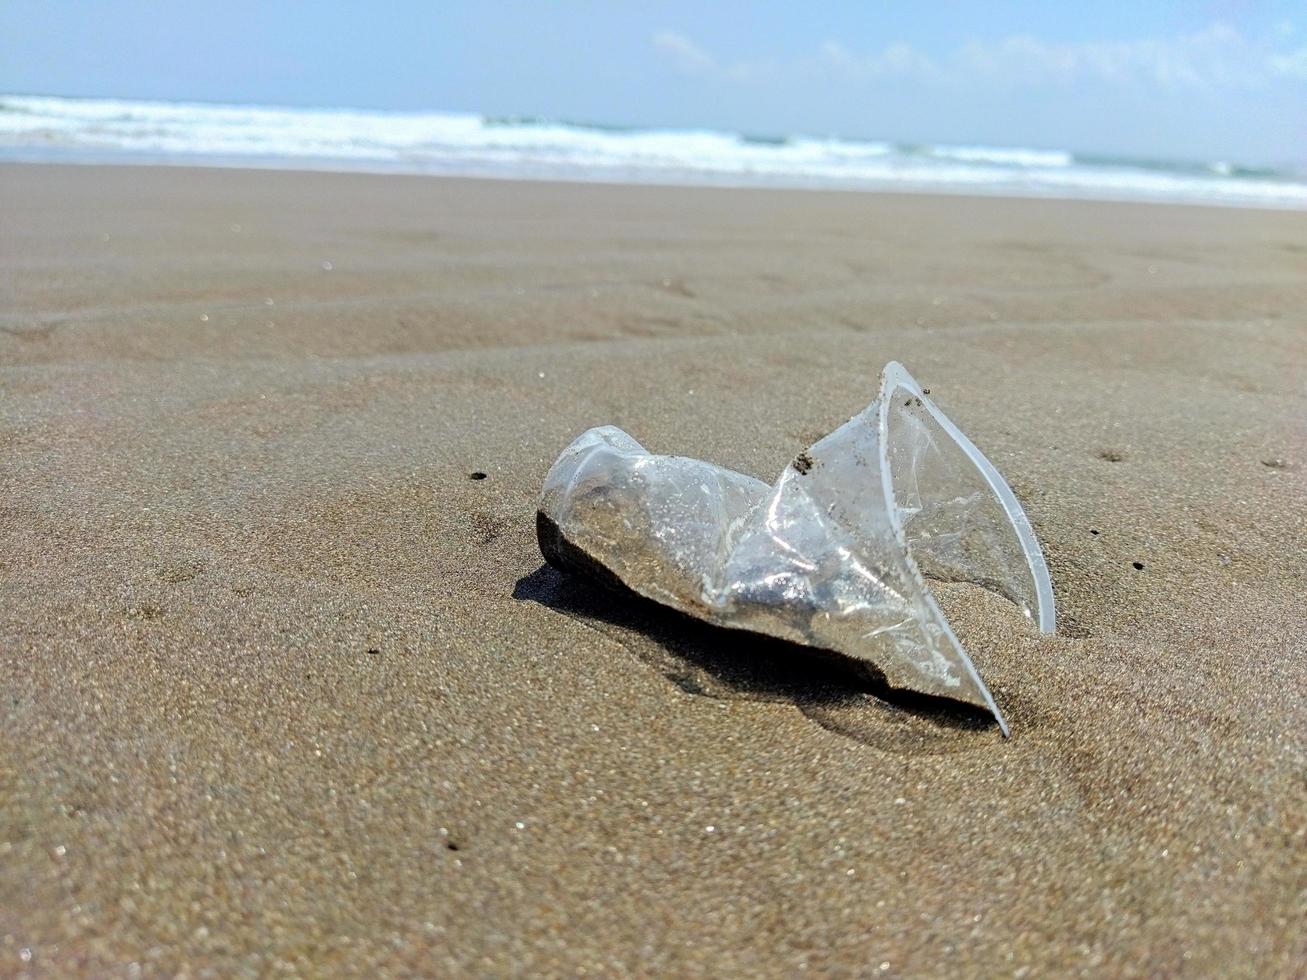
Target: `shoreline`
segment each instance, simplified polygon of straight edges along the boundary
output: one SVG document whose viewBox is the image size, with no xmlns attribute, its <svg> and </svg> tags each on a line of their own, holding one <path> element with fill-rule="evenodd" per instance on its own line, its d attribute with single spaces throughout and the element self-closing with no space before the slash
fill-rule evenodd
<svg viewBox="0 0 1307 980">
<path fill-rule="evenodd" d="M 940 183 L 810 180 L 793 177 L 714 180 L 710 174 L 687 174 L 682 181 L 667 173 L 623 180 L 599 171 L 592 175 L 556 170 L 497 172 L 492 168 L 411 169 L 400 163 L 389 166 L 377 160 L 354 164 L 338 158 L 216 156 L 179 159 L 170 155 L 142 153 L 139 157 L 114 151 L 60 151 L 44 154 L 0 147 L 0 166 L 33 166 L 124 167 L 381 176 L 635 188 L 698 189 L 709 191 L 765 191 L 1012 200 L 1223 208 L 1294 213 L 1307 212 L 1307 201 L 1271 203 L 1254 199 L 1219 199 L 1179 195 L 1151 195 L 1146 192 L 1124 192 L 1117 194 L 1100 190 L 1070 193 L 1013 186 L 955 185 Z"/>
<path fill-rule="evenodd" d="M 645 180 L 622 180 L 546 175 L 494 174 L 490 172 L 431 172 L 327 166 L 305 166 L 297 159 L 275 159 L 262 166 L 245 161 L 221 162 L 194 162 L 189 159 L 153 158 L 130 161 L 110 156 L 87 159 L 54 159 L 11 157 L 0 151 L 0 167 L 47 167 L 51 169 L 86 169 L 187 171 L 326 176 L 345 178 L 398 178 L 491 184 L 525 184 L 529 186 L 622 189 L 674 192 L 777 193 L 781 195 L 828 195 L 920 199 L 942 201 L 1009 201 L 1014 204 L 1059 204 L 1138 208 L 1166 208 L 1234 210 L 1275 214 L 1307 214 L 1307 205 L 1272 205 L 1242 201 L 1148 199 L 1141 196 L 1056 195 L 1052 193 L 995 191 L 991 193 L 962 188 L 887 186 L 847 187 L 789 184 L 710 183 Z"/>
</svg>

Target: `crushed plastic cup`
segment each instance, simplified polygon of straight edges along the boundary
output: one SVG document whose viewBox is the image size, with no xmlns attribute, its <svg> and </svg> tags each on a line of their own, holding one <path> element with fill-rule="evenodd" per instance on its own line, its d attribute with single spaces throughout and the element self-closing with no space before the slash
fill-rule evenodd
<svg viewBox="0 0 1307 980">
<path fill-rule="evenodd" d="M 1007 483 L 991 463 L 929 398 L 903 366 L 893 361 L 884 369 L 879 396 L 867 408 L 790 461 L 774 485 L 694 458 L 653 454 L 613 425 L 589 429 L 565 449 L 546 476 L 538 507 L 537 528 L 542 555 L 555 567 L 596 578 L 715 625 L 750 631 L 871 663 L 896 687 L 956 699 L 989 710 L 1007 736 L 1007 722 L 930 591 L 927 579 L 972 582 L 1009 599 L 1045 634 L 1055 629 L 1054 598 L 1048 568 L 1029 521 Z"/>
</svg>

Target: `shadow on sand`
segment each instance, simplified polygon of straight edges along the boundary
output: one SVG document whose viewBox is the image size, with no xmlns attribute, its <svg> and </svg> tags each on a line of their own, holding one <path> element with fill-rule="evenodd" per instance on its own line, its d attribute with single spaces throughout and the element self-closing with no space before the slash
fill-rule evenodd
<svg viewBox="0 0 1307 980">
<path fill-rule="evenodd" d="M 657 604 L 625 589 L 618 591 L 545 565 L 516 582 L 513 598 L 535 602 L 577 620 L 619 644 L 688 693 L 705 697 L 791 704 L 818 725 L 834 733 L 895 754 L 938 754 L 974 748 L 976 733 L 988 732 L 997 738 L 998 727 L 987 713 L 960 702 L 891 687 L 875 667 L 843 656 L 743 631 L 713 626 Z"/>
</svg>

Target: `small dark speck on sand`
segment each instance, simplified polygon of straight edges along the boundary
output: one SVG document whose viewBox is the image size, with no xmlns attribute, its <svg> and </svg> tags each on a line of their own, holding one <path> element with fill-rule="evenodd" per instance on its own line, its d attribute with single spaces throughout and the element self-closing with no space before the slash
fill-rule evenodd
<svg viewBox="0 0 1307 980">
<path fill-rule="evenodd" d="M 924 395 L 928 395 L 932 392 L 930 388 L 924 388 L 923 387 L 922 392 Z"/>
<path fill-rule="evenodd" d="M 370 648 L 365 652 L 369 655 L 380 655 L 381 651 L 377 648 Z"/>
<path fill-rule="evenodd" d="M 469 476 L 470 479 L 475 480 L 483 480 L 487 478 L 487 473 L 480 471 L 473 471 Z"/>
<path fill-rule="evenodd" d="M 1274 457 L 1261 460 L 1263 466 L 1271 469 L 1284 470 L 1290 468 L 1290 463 L 1285 459 L 1278 457 Z"/>
<path fill-rule="evenodd" d="M 795 459 L 793 464 L 796 471 L 802 475 L 806 475 L 811 469 L 813 465 L 813 458 L 805 451 L 799 454 Z"/>
<path fill-rule="evenodd" d="M 1110 462 L 1120 462 L 1127 459 L 1127 455 L 1123 450 L 1108 448 L 1097 450 L 1096 456 L 1101 459 Z"/>
<path fill-rule="evenodd" d="M 1143 562 L 1138 561 L 1134 561 L 1132 564 L 1135 570 L 1143 570 L 1145 566 Z"/>
<path fill-rule="evenodd" d="M 1090 534 L 1094 536 L 1098 536 L 1100 533 L 1100 531 L 1096 529 L 1090 529 Z"/>
<path fill-rule="evenodd" d="M 452 851 L 456 851 L 460 850 L 460 845 L 452 841 L 447 841 L 445 845 L 448 850 Z"/>
</svg>

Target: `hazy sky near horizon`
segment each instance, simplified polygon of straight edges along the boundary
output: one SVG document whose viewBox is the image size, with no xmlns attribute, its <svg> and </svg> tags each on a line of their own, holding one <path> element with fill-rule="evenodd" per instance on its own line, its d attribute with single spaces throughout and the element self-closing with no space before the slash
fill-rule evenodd
<svg viewBox="0 0 1307 980">
<path fill-rule="evenodd" d="M 469 111 L 636 125 L 716 127 L 758 134 L 834 135 L 916 142 L 987 143 L 1174 158 L 1307 165 L 1307 3 L 1302 0 L 1058 3 L 754 2 L 501 2 L 466 0 L 356 3 L 231 0 L 225 3 L 0 0 L 0 92 L 299 105 Z"/>
</svg>

